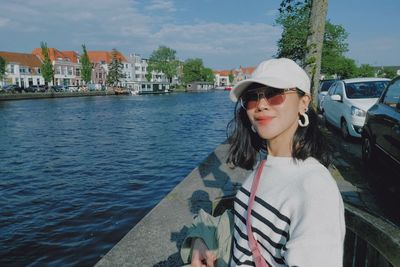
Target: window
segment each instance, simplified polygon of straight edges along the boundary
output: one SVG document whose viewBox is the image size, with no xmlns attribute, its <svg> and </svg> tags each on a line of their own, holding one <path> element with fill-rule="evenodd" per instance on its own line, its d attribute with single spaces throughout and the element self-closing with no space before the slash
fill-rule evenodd
<svg viewBox="0 0 400 267">
<path fill-rule="evenodd" d="M 68 75 L 73 75 L 73 69 L 74 68 L 70 67 L 68 69 L 67 67 L 68 73 Z"/>
<path fill-rule="evenodd" d="M 384 97 L 383 102 L 384 104 L 394 108 L 396 108 L 400 103 L 399 98 L 400 100 L 400 79 L 398 79 L 398 80 L 389 86 Z"/>
<path fill-rule="evenodd" d="M 14 74 L 14 65 L 11 64 L 10 66 L 10 70 L 9 68 L 11 74 Z"/>
<path fill-rule="evenodd" d="M 80 76 L 80 69 L 78 67 L 76 70 L 76 76 Z"/>
</svg>

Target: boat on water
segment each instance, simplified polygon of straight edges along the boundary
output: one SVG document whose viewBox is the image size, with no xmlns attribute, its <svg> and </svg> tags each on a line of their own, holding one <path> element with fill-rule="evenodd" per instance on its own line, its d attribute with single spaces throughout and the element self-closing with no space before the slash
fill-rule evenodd
<svg viewBox="0 0 400 267">
<path fill-rule="evenodd" d="M 228 86 L 223 89 L 226 91 L 231 91 L 232 89 L 232 87 Z"/>
</svg>

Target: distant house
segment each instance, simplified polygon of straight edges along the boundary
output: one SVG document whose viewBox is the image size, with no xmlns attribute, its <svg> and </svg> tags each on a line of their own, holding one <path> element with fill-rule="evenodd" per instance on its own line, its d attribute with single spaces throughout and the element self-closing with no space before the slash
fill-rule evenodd
<svg viewBox="0 0 400 267">
<path fill-rule="evenodd" d="M 81 65 L 79 61 L 79 54 L 74 51 L 61 51 L 55 48 L 49 48 L 49 57 L 52 63 L 54 71 L 54 81 L 55 85 L 74 86 L 78 86 L 84 83 L 83 82 L 81 76 Z M 31 53 L 41 58 L 42 62 L 44 60 L 44 56 L 42 54 L 41 48 L 35 48 Z"/>
<path fill-rule="evenodd" d="M 215 86 L 218 87 L 230 86 L 231 84 L 231 80 L 230 82 L 229 76 L 232 71 L 230 70 L 216 70 L 212 72 L 214 72 L 215 80 Z"/>
<path fill-rule="evenodd" d="M 255 67 L 244 67 L 240 66 L 239 68 L 234 70 L 234 79 L 233 83 L 235 84 L 243 80 L 247 79 L 251 77 L 251 75 L 255 69 Z"/>
<path fill-rule="evenodd" d="M 13 84 L 17 85 L 21 87 L 26 88 L 32 85 L 44 85 L 44 80 L 41 74 L 41 68 L 42 62 L 39 57 L 32 54 L 25 53 L 21 53 L 9 52 L 0 51 L 0 56 L 5 59 L 6 63 L 7 63 L 6 68 L 5 79 L 1 80 L 0 84 L 4 85 Z"/>
<path fill-rule="evenodd" d="M 93 82 L 105 85 L 106 81 L 108 72 L 109 71 L 108 66 L 112 61 L 112 51 L 88 51 L 88 55 L 91 62 L 94 64 L 95 68 L 94 67 Z M 122 71 L 124 78 L 121 78 L 120 83 L 121 86 L 126 87 L 134 80 L 133 73 L 133 65 L 121 52 L 117 51 L 116 57 L 120 60 L 123 66 Z"/>
</svg>

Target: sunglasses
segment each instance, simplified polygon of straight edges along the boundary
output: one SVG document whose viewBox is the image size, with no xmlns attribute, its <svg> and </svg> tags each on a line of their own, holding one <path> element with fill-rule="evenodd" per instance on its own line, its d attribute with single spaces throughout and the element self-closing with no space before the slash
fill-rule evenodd
<svg viewBox="0 0 400 267">
<path fill-rule="evenodd" d="M 297 89 L 289 88 L 291 89 L 280 89 L 267 87 L 258 88 L 249 90 L 244 93 L 240 98 L 240 103 L 243 108 L 247 110 L 257 108 L 259 101 L 263 98 L 267 101 L 269 105 L 274 106 L 282 104 L 286 98 L 286 94 L 293 93 L 297 92 Z"/>
</svg>

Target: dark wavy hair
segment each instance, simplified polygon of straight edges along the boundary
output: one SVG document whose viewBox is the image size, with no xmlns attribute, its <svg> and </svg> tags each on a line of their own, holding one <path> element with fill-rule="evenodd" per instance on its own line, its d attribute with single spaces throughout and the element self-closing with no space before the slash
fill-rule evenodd
<svg viewBox="0 0 400 267">
<path fill-rule="evenodd" d="M 235 105 L 234 118 L 227 124 L 227 135 L 230 146 L 227 162 L 245 169 L 251 170 L 257 162 L 257 157 L 267 152 L 267 140 L 262 139 L 258 134 L 253 132 L 251 128 L 251 123 L 248 117 L 245 109 L 241 107 L 239 100 Z M 296 160 L 304 160 L 309 157 L 313 157 L 320 161 L 323 165 L 327 167 L 331 164 L 332 158 L 331 153 L 332 149 L 328 144 L 319 127 L 318 122 L 318 116 L 311 106 L 307 112 L 309 119 L 309 125 L 306 127 L 298 127 L 294 135 L 292 145 L 292 157 Z M 306 94 L 297 88 L 297 96 L 301 97 Z"/>
</svg>

